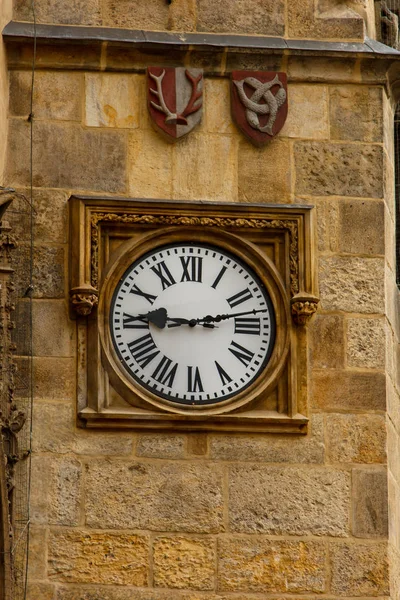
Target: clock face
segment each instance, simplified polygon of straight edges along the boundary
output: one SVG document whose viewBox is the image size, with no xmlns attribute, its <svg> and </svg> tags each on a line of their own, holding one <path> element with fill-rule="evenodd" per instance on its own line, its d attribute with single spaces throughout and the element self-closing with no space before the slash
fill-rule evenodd
<svg viewBox="0 0 400 600">
<path fill-rule="evenodd" d="M 198 406 L 215 404 L 234 397 L 255 381 L 269 362 L 275 339 L 275 314 L 267 290 L 252 269 L 234 255 L 219 247 L 206 244 L 185 242 L 162 246 L 136 260 L 125 272 L 114 292 L 110 312 L 110 323 L 112 342 L 123 367 L 139 384 L 160 398 L 182 405 Z"/>
</svg>

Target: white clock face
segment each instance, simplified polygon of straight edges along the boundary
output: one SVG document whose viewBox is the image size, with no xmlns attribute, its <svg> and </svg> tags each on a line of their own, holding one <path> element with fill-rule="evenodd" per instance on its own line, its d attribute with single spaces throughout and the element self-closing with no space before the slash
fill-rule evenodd
<svg viewBox="0 0 400 600">
<path fill-rule="evenodd" d="M 165 245 L 141 257 L 128 268 L 114 292 L 110 314 L 111 337 L 122 366 L 136 381 L 159 397 L 183 405 L 210 405 L 232 398 L 250 385 L 261 373 L 269 361 L 275 341 L 275 318 L 272 304 L 266 289 L 253 271 L 234 255 L 216 246 L 190 242 Z"/>
</svg>

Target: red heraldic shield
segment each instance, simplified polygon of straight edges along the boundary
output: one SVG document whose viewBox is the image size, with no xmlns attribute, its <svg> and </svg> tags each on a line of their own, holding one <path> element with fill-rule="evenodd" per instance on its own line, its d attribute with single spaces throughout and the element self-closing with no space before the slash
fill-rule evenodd
<svg viewBox="0 0 400 600">
<path fill-rule="evenodd" d="M 232 117 L 241 131 L 254 145 L 261 146 L 265 144 L 280 132 L 285 122 L 288 110 L 287 77 L 285 73 L 281 72 L 241 71 L 233 71 L 231 86 L 231 105 Z"/>
<path fill-rule="evenodd" d="M 147 72 L 147 88 L 148 108 L 154 127 L 166 137 L 167 141 L 174 142 L 187 134 L 201 121 L 203 96 L 203 69 L 194 69 L 163 67 L 148 67 Z"/>
</svg>

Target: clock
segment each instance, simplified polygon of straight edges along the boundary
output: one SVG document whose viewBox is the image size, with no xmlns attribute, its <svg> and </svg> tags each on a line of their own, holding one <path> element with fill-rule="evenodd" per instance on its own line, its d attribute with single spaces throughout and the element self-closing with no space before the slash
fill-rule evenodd
<svg viewBox="0 0 400 600">
<path fill-rule="evenodd" d="M 184 240 L 160 245 L 136 258 L 123 273 L 113 292 L 109 310 L 109 329 L 113 349 L 126 376 L 140 388 L 168 403 L 199 408 L 224 403 L 242 394 L 260 378 L 269 362 L 274 349 L 276 333 L 276 316 L 270 294 L 258 274 L 243 258 L 214 243 Z"/>
</svg>

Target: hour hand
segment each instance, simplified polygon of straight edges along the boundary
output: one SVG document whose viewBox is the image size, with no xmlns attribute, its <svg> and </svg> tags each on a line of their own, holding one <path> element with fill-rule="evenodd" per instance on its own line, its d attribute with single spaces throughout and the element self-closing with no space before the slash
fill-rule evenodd
<svg viewBox="0 0 400 600">
<path fill-rule="evenodd" d="M 168 319 L 167 312 L 166 308 L 161 308 L 151 311 L 146 314 L 142 314 L 138 315 L 137 319 L 144 319 L 153 324 L 160 329 L 166 328 L 165 327 Z"/>
</svg>

